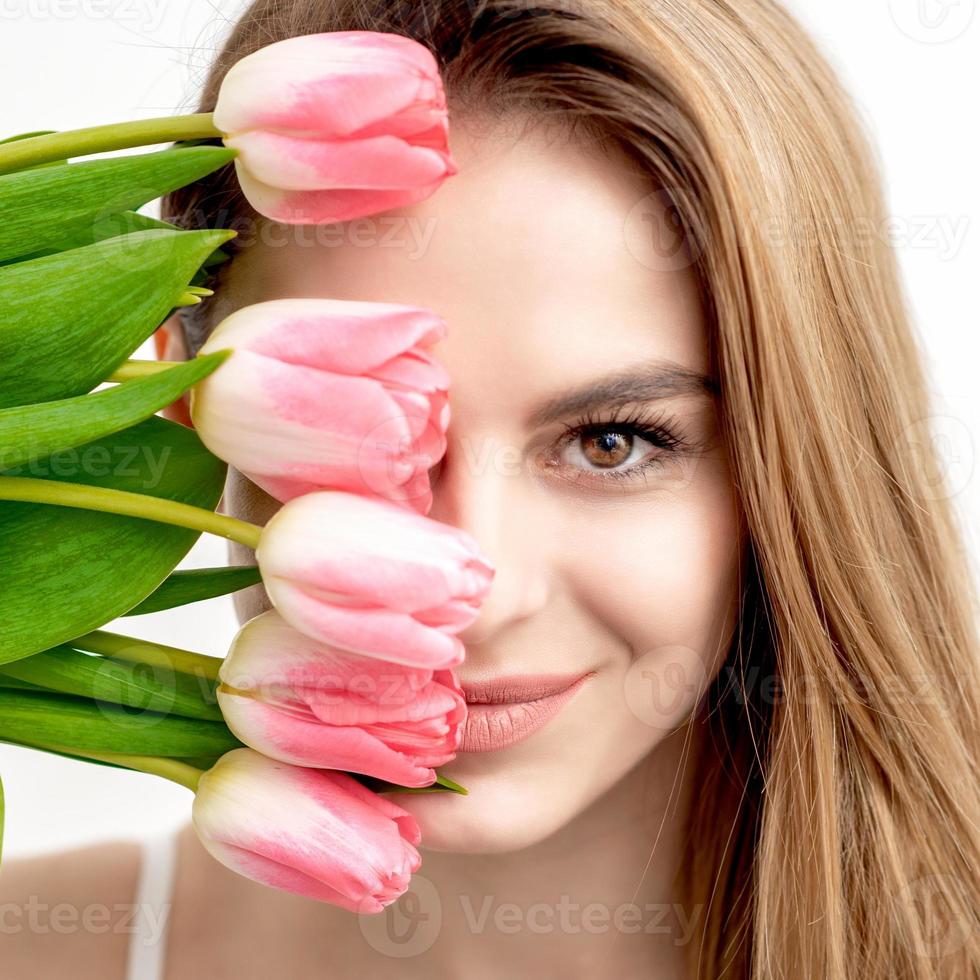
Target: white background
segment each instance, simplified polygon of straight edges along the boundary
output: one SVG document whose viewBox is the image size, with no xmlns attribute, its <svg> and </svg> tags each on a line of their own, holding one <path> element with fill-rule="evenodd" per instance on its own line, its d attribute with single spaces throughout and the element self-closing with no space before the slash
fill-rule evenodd
<svg viewBox="0 0 980 980">
<path fill-rule="evenodd" d="M 789 4 L 820 42 L 858 102 L 882 160 L 894 236 L 918 326 L 928 351 L 938 440 L 974 557 L 979 549 L 980 481 L 974 471 L 980 421 L 977 368 L 977 301 L 974 289 L 980 269 L 980 144 L 977 137 L 976 95 L 980 90 L 980 18 L 974 0 L 797 0 Z M 63 129 L 191 111 L 211 56 L 245 2 L 225 0 L 0 0 L 0 137 L 37 129 Z M 0 745 L 0 767 L 7 795 L 5 856 L 52 850 L 98 839 L 141 836 L 188 819 L 191 792 L 158 778 L 72 762 L 37 752 Z M 223 656 L 237 626 L 229 599 L 217 599 L 181 610 L 112 623 L 109 628 Z M 184 567 L 224 564 L 224 543 L 205 535 L 184 563 Z M 153 357 L 147 346 L 138 356 Z"/>
</svg>

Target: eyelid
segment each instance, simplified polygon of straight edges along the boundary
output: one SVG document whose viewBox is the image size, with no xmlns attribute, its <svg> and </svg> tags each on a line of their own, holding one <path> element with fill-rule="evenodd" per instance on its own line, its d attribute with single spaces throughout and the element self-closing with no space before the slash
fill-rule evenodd
<svg viewBox="0 0 980 980">
<path fill-rule="evenodd" d="M 564 425 L 564 437 L 569 438 L 573 435 L 580 435 L 583 431 L 609 429 L 632 429 L 651 441 L 658 440 L 664 449 L 681 449 L 688 445 L 682 431 L 679 419 L 665 409 L 651 410 L 650 406 L 638 407 L 634 411 L 622 412 L 627 406 L 615 406 L 604 410 L 591 409 L 573 423 Z"/>
<path fill-rule="evenodd" d="M 535 428 L 557 420 L 561 417 L 586 410 L 603 411 L 615 405 L 625 405 L 688 396 L 693 396 L 714 401 L 721 391 L 718 378 L 698 372 L 674 362 L 656 359 L 643 364 L 635 365 L 624 373 L 603 378 L 586 389 L 563 394 L 550 400 L 532 412 L 527 421 L 528 426 Z"/>
</svg>

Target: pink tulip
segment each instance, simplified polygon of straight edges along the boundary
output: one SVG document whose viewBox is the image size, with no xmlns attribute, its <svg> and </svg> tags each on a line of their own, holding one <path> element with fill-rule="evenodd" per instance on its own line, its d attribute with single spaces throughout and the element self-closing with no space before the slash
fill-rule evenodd
<svg viewBox="0 0 980 980">
<path fill-rule="evenodd" d="M 447 372 L 431 353 L 431 346 L 446 335 L 446 323 L 427 309 L 395 304 L 315 298 L 288 298 L 261 302 L 238 309 L 220 322 L 201 349 L 202 353 L 228 348 L 234 351 L 218 370 L 192 389 L 190 406 L 193 422 L 204 444 L 281 502 L 317 489 L 334 488 L 386 497 L 425 514 L 432 500 L 428 471 L 444 454 L 449 416 Z"/>
<path fill-rule="evenodd" d="M 453 760 L 458 745 L 467 704 L 451 670 L 434 671 L 411 668 L 343 651 L 318 643 L 289 626 L 274 609 L 252 618 L 241 628 L 220 668 L 217 697 L 227 725 L 244 743 L 272 758 L 293 764 L 361 773 L 405 786 L 430 786 L 436 779 L 434 768 Z"/>
<path fill-rule="evenodd" d="M 255 553 L 268 597 L 290 625 L 318 641 L 350 651 L 410 666 L 434 670 L 454 666 L 464 659 L 463 643 L 455 634 L 470 624 L 479 613 L 479 606 L 490 585 L 494 571 L 469 533 L 384 500 L 338 491 L 324 491 L 302 495 L 285 504 L 266 524 Z"/>
<path fill-rule="evenodd" d="M 234 162 L 242 191 L 255 210 L 269 218 L 289 224 L 341 221 L 419 202 L 432 194 L 446 177 L 458 172 L 449 154 L 446 101 L 435 57 L 424 45 L 399 34 L 365 31 L 341 31 L 292 37 L 265 46 L 235 63 L 223 79 L 213 113 L 214 124 L 224 135 L 223 143 L 240 151 Z"/>
<path fill-rule="evenodd" d="M 422 861 L 416 847 L 422 837 L 413 815 L 341 772 L 293 766 L 266 757 L 249 748 L 237 748 L 225 754 L 201 776 L 192 808 L 192 821 L 204 847 L 216 860 L 238 873 L 263 884 L 343 907 L 357 913 L 377 913 L 399 898 Z"/>
</svg>

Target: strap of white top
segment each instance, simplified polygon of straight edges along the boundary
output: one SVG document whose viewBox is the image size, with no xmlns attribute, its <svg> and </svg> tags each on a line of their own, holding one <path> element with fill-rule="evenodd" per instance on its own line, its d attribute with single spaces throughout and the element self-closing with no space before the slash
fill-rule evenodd
<svg viewBox="0 0 980 980">
<path fill-rule="evenodd" d="M 168 926 L 171 916 L 171 902 L 177 851 L 177 830 L 167 830 L 142 839 L 143 850 L 134 917 L 131 923 L 133 929 L 128 948 L 126 980 L 162 980 L 164 973 L 164 959 Z"/>
</svg>

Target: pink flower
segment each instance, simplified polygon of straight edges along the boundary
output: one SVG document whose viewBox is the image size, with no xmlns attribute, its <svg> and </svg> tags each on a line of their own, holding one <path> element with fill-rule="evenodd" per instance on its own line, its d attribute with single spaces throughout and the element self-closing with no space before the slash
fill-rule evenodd
<svg viewBox="0 0 980 980">
<path fill-rule="evenodd" d="M 323 491 L 300 496 L 285 504 L 266 524 L 255 554 L 269 599 L 290 625 L 318 641 L 350 651 L 414 667 L 436 669 L 454 666 L 464 659 L 463 643 L 455 634 L 470 624 L 479 613 L 479 607 L 495 572 L 469 533 L 384 500 L 338 491 Z"/>
<path fill-rule="evenodd" d="M 240 151 L 234 162 L 241 189 L 255 210 L 271 219 L 291 224 L 341 221 L 421 201 L 432 194 L 446 177 L 458 171 L 448 151 L 448 125 L 445 96 L 435 58 L 425 46 L 403 35 L 366 31 L 341 31 L 292 37 L 265 46 L 235 63 L 223 79 L 213 114 L 214 124 L 224 135 L 223 143 Z"/>
<path fill-rule="evenodd" d="M 405 786 L 430 786 L 436 779 L 434 768 L 453 760 L 466 714 L 465 700 L 451 670 L 433 671 L 406 667 L 322 645 L 290 627 L 274 609 L 252 618 L 240 629 L 219 671 L 218 701 L 228 727 L 244 742 L 269 757 L 293 764 L 362 773 Z"/>
<path fill-rule="evenodd" d="M 343 907 L 357 913 L 377 913 L 403 894 L 422 860 L 415 846 L 422 839 L 417 823 L 408 812 L 343 773 L 288 765 L 268 758 L 248 747 L 229 751 L 201 776 L 192 809 L 192 821 L 203 845 L 214 858 L 232 870 L 265 885 Z"/>
<path fill-rule="evenodd" d="M 218 325 L 201 349 L 202 353 L 228 348 L 234 351 L 218 370 L 192 389 L 190 406 L 193 422 L 204 444 L 277 499 L 284 501 L 313 490 L 335 488 L 385 497 L 426 513 L 432 501 L 428 471 L 444 454 L 449 420 L 448 373 L 430 353 L 431 346 L 446 335 L 446 323 L 429 310 L 405 305 L 319 298 L 289 298 L 260 302 L 234 311 Z"/>
</svg>

